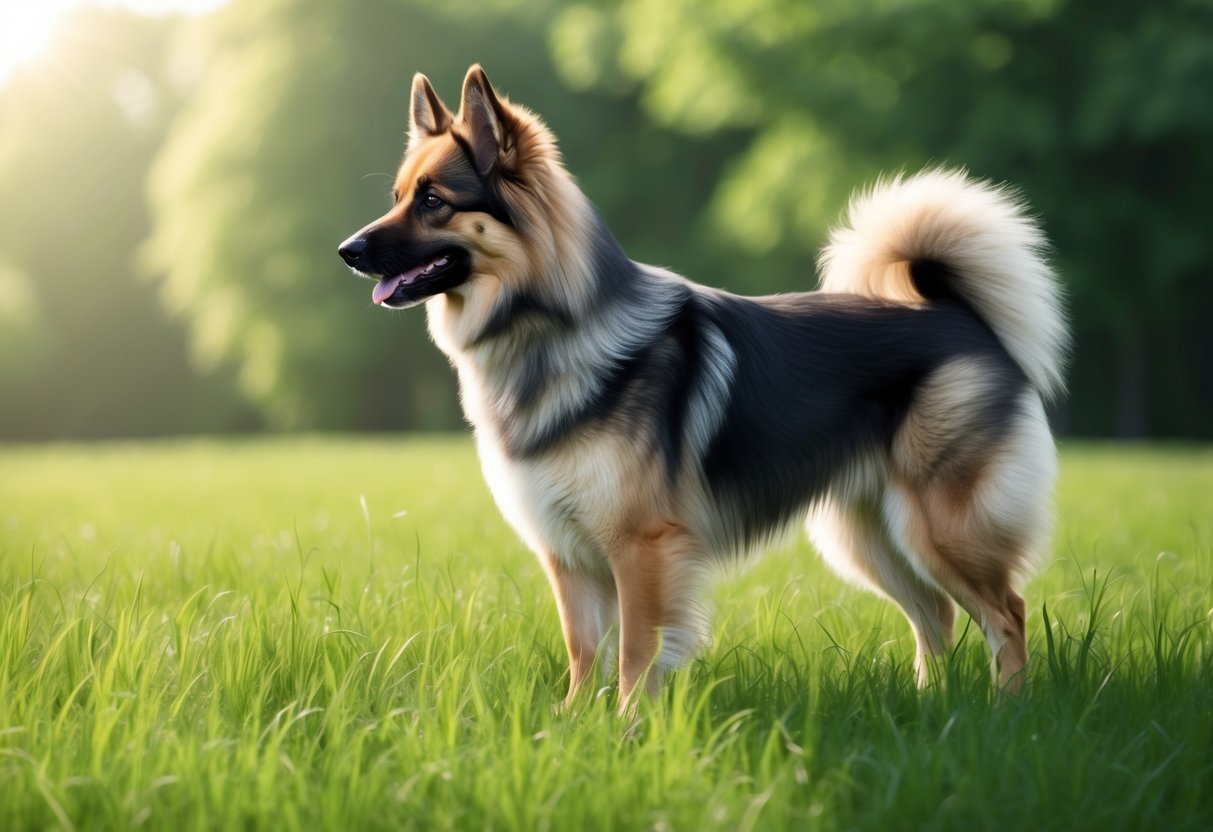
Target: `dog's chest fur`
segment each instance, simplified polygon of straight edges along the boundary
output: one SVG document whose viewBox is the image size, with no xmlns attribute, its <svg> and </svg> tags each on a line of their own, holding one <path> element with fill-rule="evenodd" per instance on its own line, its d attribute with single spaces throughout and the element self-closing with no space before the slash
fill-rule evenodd
<svg viewBox="0 0 1213 832">
<path fill-rule="evenodd" d="M 642 466 L 636 444 L 599 425 L 575 427 L 556 444 L 533 453 L 520 454 L 510 451 L 528 437 L 544 433 L 544 422 L 561 409 L 557 406 L 539 407 L 537 412 L 511 406 L 509 395 L 503 395 L 501 384 L 468 351 L 454 350 L 450 353 L 459 376 L 463 409 L 474 428 L 478 453 L 484 477 L 503 516 L 536 553 L 548 553 L 580 568 L 596 572 L 608 569 L 605 553 L 610 547 L 611 530 L 618 522 L 629 479 L 635 477 Z M 584 394 L 568 381 L 553 380 L 549 405 L 577 401 Z"/>
<path fill-rule="evenodd" d="M 572 566 L 596 572 L 608 570 L 606 556 L 620 516 L 626 516 L 636 490 L 635 478 L 644 465 L 622 437 L 601 431 L 585 432 L 549 452 L 524 459 L 512 458 L 505 453 L 491 426 L 476 426 L 477 446 L 484 477 L 504 517 L 535 552 L 551 554 Z"/>
<path fill-rule="evenodd" d="M 541 338 L 526 340 L 526 324 L 536 325 L 533 310 L 519 337 L 505 331 L 491 341 L 471 335 L 483 326 L 467 326 L 466 311 L 459 315 L 441 302 L 430 307 L 430 329 L 435 341 L 451 359 L 459 376 L 463 411 L 474 427 L 484 476 L 504 516 L 532 549 L 594 572 L 607 569 L 606 552 L 612 549 L 623 526 L 659 499 L 662 470 L 651 443 L 651 426 L 644 420 L 618 418 L 613 409 L 621 406 L 632 383 L 617 368 L 631 365 L 661 334 L 680 296 L 668 291 L 642 306 L 614 304 L 593 310 L 579 326 L 549 326 Z M 650 280 L 649 295 L 663 286 Z"/>
</svg>

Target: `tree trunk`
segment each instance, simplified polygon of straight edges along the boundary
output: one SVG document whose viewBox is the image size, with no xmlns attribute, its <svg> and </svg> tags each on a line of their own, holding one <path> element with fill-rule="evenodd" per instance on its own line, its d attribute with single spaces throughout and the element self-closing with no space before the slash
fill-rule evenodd
<svg viewBox="0 0 1213 832">
<path fill-rule="evenodd" d="M 1138 327 L 1134 327 L 1117 351 L 1117 380 L 1115 422 L 1115 435 L 1120 438 L 1142 438 L 1148 434 L 1146 369 L 1147 365 L 1144 340 Z"/>
</svg>

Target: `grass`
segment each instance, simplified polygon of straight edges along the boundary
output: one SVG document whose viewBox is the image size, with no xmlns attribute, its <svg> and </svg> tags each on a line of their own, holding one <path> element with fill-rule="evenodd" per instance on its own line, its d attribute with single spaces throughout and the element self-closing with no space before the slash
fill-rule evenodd
<svg viewBox="0 0 1213 832">
<path fill-rule="evenodd" d="M 1054 559 L 1028 589 L 1031 666 L 1027 692 L 1004 701 L 991 692 L 985 644 L 971 627 L 945 666 L 945 685 L 922 694 L 913 689 L 909 629 L 893 607 L 838 582 L 799 539 L 715 587 L 716 643 L 631 722 L 616 719 L 610 690 L 574 716 L 556 716 L 566 667 L 553 602 L 538 564 L 500 520 L 481 481 L 470 441 L 446 438 L 402 441 L 325 439 L 0 448 L 0 827 L 11 830 L 58 828 L 501 829 L 1208 829 L 1213 826 L 1213 451 L 1207 448 L 1080 446 L 1064 449 Z"/>
</svg>

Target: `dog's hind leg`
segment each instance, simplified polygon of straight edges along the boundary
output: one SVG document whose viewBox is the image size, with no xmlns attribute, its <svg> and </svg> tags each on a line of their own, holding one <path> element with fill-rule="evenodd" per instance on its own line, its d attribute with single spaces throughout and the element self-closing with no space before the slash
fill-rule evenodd
<svg viewBox="0 0 1213 832">
<path fill-rule="evenodd" d="M 994 667 L 1000 686 L 1014 693 L 1022 687 L 1028 654 L 1025 636 L 1025 603 L 1014 587 L 1016 578 L 1026 572 L 1047 542 L 1050 523 L 1048 504 L 1056 468 L 1055 452 L 1041 405 L 1034 394 L 1025 394 L 1011 428 L 987 446 L 951 454 L 948 464 L 915 470 L 902 465 L 887 489 L 884 507 L 886 521 L 901 549 L 951 595 L 980 626 L 992 650 Z"/>
<path fill-rule="evenodd" d="M 901 609 L 910 623 L 916 642 L 914 666 L 918 687 L 925 687 L 931 682 L 934 658 L 944 652 L 951 641 L 955 611 L 952 600 L 927 577 L 916 573 L 889 537 L 878 508 L 869 504 L 828 499 L 819 503 L 809 515 L 807 526 L 810 538 L 827 562 L 842 576 L 895 602 Z"/>
<path fill-rule="evenodd" d="M 614 584 L 610 574 L 593 574 L 571 566 L 556 556 L 546 555 L 542 560 L 555 596 L 569 661 L 569 690 L 563 706 L 569 707 L 592 674 L 599 648 L 616 618 L 617 602 Z"/>
<path fill-rule="evenodd" d="M 1025 601 L 1012 589 L 1010 565 L 1017 556 L 1015 542 L 983 532 L 971 516 L 971 509 L 946 506 L 936 490 L 891 486 L 886 501 L 887 513 L 905 551 L 923 565 L 935 579 L 960 605 L 980 627 L 992 650 L 994 671 L 1001 686 L 1016 692 L 1022 685 L 1022 673 L 1027 661 L 1024 621 Z"/>
</svg>

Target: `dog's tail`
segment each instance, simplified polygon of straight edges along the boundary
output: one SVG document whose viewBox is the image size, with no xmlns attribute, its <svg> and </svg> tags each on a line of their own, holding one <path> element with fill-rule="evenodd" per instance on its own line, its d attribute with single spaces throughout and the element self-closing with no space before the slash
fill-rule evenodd
<svg viewBox="0 0 1213 832">
<path fill-rule="evenodd" d="M 913 176 L 885 180 L 853 198 L 848 209 L 848 225 L 834 230 L 819 262 L 822 291 L 856 294 L 898 302 L 919 303 L 947 296 L 959 297 L 988 324 L 1035 388 L 1047 400 L 1062 392 L 1069 339 L 1060 286 L 1045 257 L 1046 239 L 1021 199 L 1008 188 L 970 178 L 965 172 L 930 169 Z"/>
</svg>

